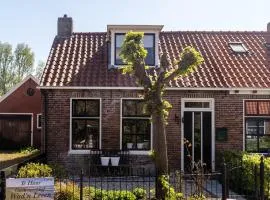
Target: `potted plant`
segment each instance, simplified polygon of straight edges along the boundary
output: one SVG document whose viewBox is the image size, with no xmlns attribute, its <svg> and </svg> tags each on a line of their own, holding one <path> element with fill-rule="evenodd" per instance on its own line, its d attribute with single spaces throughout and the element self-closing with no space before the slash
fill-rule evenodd
<svg viewBox="0 0 270 200">
<path fill-rule="evenodd" d="M 133 143 L 127 143 L 127 149 L 132 149 L 133 147 Z"/>
<path fill-rule="evenodd" d="M 144 143 L 137 143 L 137 149 L 143 149 L 144 147 Z"/>
<path fill-rule="evenodd" d="M 100 157 L 101 159 L 101 165 L 104 166 L 108 166 L 109 165 L 110 157 L 106 156 L 102 156 Z"/>
<path fill-rule="evenodd" d="M 115 155 L 115 156 L 110 157 L 112 167 L 113 166 L 118 166 L 119 164 L 120 159 L 119 155 Z"/>
</svg>

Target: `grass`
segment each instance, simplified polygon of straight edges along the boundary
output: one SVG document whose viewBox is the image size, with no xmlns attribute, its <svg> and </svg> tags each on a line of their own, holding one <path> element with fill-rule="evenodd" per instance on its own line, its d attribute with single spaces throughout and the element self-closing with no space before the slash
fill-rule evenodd
<svg viewBox="0 0 270 200">
<path fill-rule="evenodd" d="M 8 167 L 13 165 L 24 161 L 35 155 L 37 155 L 39 154 L 39 150 L 31 148 L 27 148 L 25 149 L 13 151 L 9 150 L 0 150 L 0 170 Z"/>
</svg>

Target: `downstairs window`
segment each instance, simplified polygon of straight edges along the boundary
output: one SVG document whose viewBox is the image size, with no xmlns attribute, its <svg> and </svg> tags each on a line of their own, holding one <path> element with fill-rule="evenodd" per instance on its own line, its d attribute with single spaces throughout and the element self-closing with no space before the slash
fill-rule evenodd
<svg viewBox="0 0 270 200">
<path fill-rule="evenodd" d="M 248 100 L 246 101 L 245 102 L 245 148 L 247 152 L 264 153 L 270 153 L 270 101 L 264 100 L 260 100 L 256 101 L 252 100 Z"/>
<path fill-rule="evenodd" d="M 71 146 L 72 150 L 80 150 L 95 149 L 99 149 L 100 131 L 100 100 L 98 99 L 72 99 L 72 118 L 71 131 L 72 129 L 71 138 Z"/>
<path fill-rule="evenodd" d="M 144 101 L 142 100 L 126 99 L 122 101 L 122 148 L 124 149 L 135 150 L 150 150 L 151 148 L 151 118 L 150 114 L 144 111 Z"/>
</svg>

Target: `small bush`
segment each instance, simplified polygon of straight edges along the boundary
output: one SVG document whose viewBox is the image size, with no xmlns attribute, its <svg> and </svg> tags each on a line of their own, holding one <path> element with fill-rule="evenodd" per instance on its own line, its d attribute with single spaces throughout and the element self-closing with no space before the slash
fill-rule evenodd
<svg viewBox="0 0 270 200">
<path fill-rule="evenodd" d="M 28 164 L 20 168 L 17 175 L 18 178 L 29 178 L 44 177 L 48 177 L 52 176 L 52 169 L 49 165 L 38 163 L 28 163 Z"/>
<path fill-rule="evenodd" d="M 141 188 L 137 188 L 133 189 L 132 193 L 135 195 L 137 200 L 145 200 L 147 196 L 147 193 L 145 189 Z"/>
<path fill-rule="evenodd" d="M 72 199 L 75 200 L 79 200 L 79 191 L 80 191 L 78 186 L 75 184 L 74 184 L 71 182 L 62 183 L 56 182 L 55 187 L 55 195 L 54 199 L 57 200 L 68 200 Z"/>
<path fill-rule="evenodd" d="M 20 153 L 25 154 L 29 154 L 34 152 L 38 152 L 40 150 L 33 148 L 35 147 L 29 146 L 31 147 L 25 147 L 21 149 L 20 148 Z"/>
<path fill-rule="evenodd" d="M 187 199 L 189 200 L 206 200 L 206 197 L 203 195 L 192 195 L 192 196 Z"/>
</svg>

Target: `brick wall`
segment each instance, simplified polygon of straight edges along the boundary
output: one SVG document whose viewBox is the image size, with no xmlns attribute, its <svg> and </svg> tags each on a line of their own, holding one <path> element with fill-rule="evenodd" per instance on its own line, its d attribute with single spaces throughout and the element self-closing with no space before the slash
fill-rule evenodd
<svg viewBox="0 0 270 200">
<path fill-rule="evenodd" d="M 48 100 L 47 109 L 48 113 L 46 134 L 47 148 L 47 155 L 48 161 L 65 165 L 69 167 L 84 166 L 87 161 L 87 156 L 81 155 L 68 155 L 69 148 L 70 106 L 70 98 L 93 97 L 102 99 L 102 149 L 118 149 L 120 140 L 120 98 L 138 97 L 138 93 L 135 91 L 111 90 L 46 90 Z M 216 142 L 216 150 L 233 149 L 242 150 L 243 146 L 243 99 L 260 99 L 269 98 L 270 96 L 256 95 L 242 95 L 238 94 L 232 95 L 225 91 L 166 91 L 165 95 L 174 108 L 170 111 L 169 122 L 167 128 L 167 132 L 169 164 L 171 168 L 180 168 L 181 148 L 181 124 L 180 120 L 181 116 L 181 98 L 215 98 L 215 127 L 228 127 L 228 141 L 224 142 Z M 150 163 L 150 158 L 144 157 L 144 165 L 146 160 Z M 137 162 L 140 159 L 135 159 L 134 164 L 143 164 Z M 179 116 L 179 120 L 175 120 L 175 116 Z M 44 100 L 44 96 L 41 98 Z"/>
</svg>

